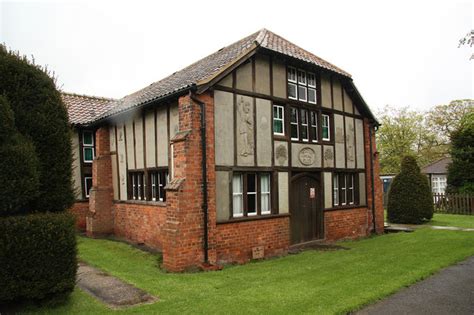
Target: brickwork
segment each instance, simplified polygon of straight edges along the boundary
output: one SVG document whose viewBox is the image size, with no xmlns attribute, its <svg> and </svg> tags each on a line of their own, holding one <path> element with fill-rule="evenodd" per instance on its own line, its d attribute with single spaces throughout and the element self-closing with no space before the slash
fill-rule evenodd
<svg viewBox="0 0 474 315">
<path fill-rule="evenodd" d="M 86 217 L 89 210 L 89 202 L 87 201 L 78 201 L 73 204 L 73 206 L 68 210 L 75 216 L 76 224 L 76 228 L 77 230 L 82 232 L 86 230 Z"/>
<path fill-rule="evenodd" d="M 87 229 L 88 236 L 96 236 L 109 234 L 113 233 L 114 226 L 113 205 L 113 195 L 112 172 L 110 149 L 109 131 L 107 126 L 99 128 L 96 132 L 96 157 L 93 162 L 93 185 L 90 191 L 89 204 L 89 210 L 86 221 Z"/>
<path fill-rule="evenodd" d="M 166 218 L 166 206 L 132 203 L 121 203 L 114 203 L 114 234 L 119 237 L 124 238 L 135 243 L 144 244 L 151 248 L 162 250 L 162 245 L 163 231 Z"/>
<path fill-rule="evenodd" d="M 354 239 L 367 236 L 370 234 L 370 227 L 371 221 L 369 220 L 370 212 L 369 208 L 357 208 L 355 209 L 348 209 L 333 211 L 326 211 L 324 214 L 325 238 L 328 241 L 334 241 L 342 239 Z"/>
<path fill-rule="evenodd" d="M 217 255 L 217 259 L 219 263 L 224 263 L 233 262 L 244 263 L 252 259 L 252 248 L 258 246 L 263 246 L 265 257 L 277 256 L 286 254 L 289 246 L 290 235 L 289 216 L 269 219 L 249 221 L 234 223 L 217 224 L 215 247 Z"/>
<path fill-rule="evenodd" d="M 372 152 L 375 157 L 374 162 L 375 195 L 375 204 L 376 226 L 376 232 L 379 234 L 383 233 L 384 229 L 384 219 L 383 198 L 383 194 L 382 183 L 380 179 L 380 169 L 379 156 L 376 149 L 375 130 L 372 133 Z M 369 210 L 370 208 L 368 220 L 370 224 L 368 228 L 371 232 L 373 230 L 372 221 L 372 202 L 373 198 L 372 193 L 372 181 L 370 163 L 370 151 L 369 128 L 369 123 L 367 117 L 364 120 L 364 136 L 365 158 L 366 156 L 365 165 L 366 163 L 367 203 Z"/>
</svg>

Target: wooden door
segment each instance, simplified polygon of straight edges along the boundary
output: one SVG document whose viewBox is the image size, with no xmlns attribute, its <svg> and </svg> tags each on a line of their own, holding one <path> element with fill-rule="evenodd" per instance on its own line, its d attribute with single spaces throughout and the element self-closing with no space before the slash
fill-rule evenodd
<svg viewBox="0 0 474 315">
<path fill-rule="evenodd" d="M 311 174 L 303 173 L 294 176 L 291 181 L 291 211 L 291 240 L 292 244 L 296 244 L 323 238 L 323 215 L 321 205 L 321 196 L 319 180 Z"/>
</svg>

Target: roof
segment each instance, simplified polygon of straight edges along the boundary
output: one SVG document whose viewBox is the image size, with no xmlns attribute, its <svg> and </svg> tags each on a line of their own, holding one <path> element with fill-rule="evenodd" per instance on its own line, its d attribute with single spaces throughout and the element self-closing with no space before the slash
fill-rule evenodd
<svg viewBox="0 0 474 315">
<path fill-rule="evenodd" d="M 447 172 L 448 165 L 452 163 L 452 161 L 451 157 L 445 157 L 430 164 L 426 166 L 421 169 L 421 172 L 425 174 L 447 174 L 448 170 Z"/>
<path fill-rule="evenodd" d="M 104 118 L 177 93 L 185 91 L 193 87 L 198 87 L 207 83 L 225 70 L 245 57 L 250 53 L 260 47 L 294 58 L 307 62 L 350 78 L 350 74 L 326 61 L 292 43 L 284 38 L 265 29 L 263 29 L 225 47 L 210 55 L 171 75 L 121 99 L 117 100 L 111 105 L 111 109 L 97 118 Z"/>
<path fill-rule="evenodd" d="M 114 99 L 108 98 L 99 97 L 75 94 L 62 92 L 61 95 L 63 101 L 66 106 L 68 113 L 69 118 L 69 122 L 74 125 L 86 124 L 91 122 L 108 111 L 112 108 Z"/>
</svg>

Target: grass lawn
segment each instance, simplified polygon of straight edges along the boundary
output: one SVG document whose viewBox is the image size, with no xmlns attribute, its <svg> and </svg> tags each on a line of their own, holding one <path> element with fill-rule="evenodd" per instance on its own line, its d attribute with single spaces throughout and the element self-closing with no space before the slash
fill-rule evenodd
<svg viewBox="0 0 474 315">
<path fill-rule="evenodd" d="M 133 313 L 171 313 L 176 314 L 193 313 L 285 313 L 345 313 L 375 301 L 430 275 L 440 269 L 474 255 L 474 233 L 458 231 L 437 231 L 425 228 L 412 233 L 391 234 L 340 244 L 351 249 L 329 252 L 307 251 L 300 254 L 237 266 L 226 267 L 224 271 L 188 274 L 171 274 L 162 272 L 157 268 L 158 256 L 143 252 L 125 244 L 113 241 L 79 238 L 79 254 L 81 259 L 106 271 L 159 297 L 160 301 L 153 304 L 130 308 L 120 312 Z M 92 314 L 113 312 L 77 288 L 67 304 L 54 308 L 28 308 L 29 312 L 48 314 L 68 314 L 81 313 Z"/>
<path fill-rule="evenodd" d="M 432 220 L 428 223 L 429 225 L 444 226 L 451 226 L 465 228 L 474 228 L 474 216 L 466 215 L 444 214 L 434 214 L 434 216 Z"/>
</svg>

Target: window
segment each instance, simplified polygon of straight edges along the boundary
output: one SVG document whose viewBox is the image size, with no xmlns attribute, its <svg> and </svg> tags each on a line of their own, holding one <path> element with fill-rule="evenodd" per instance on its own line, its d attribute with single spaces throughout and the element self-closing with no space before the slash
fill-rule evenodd
<svg viewBox="0 0 474 315">
<path fill-rule="evenodd" d="M 136 200 L 146 200 L 145 195 L 145 190 L 144 173 L 142 172 L 130 172 L 129 175 L 129 199 Z"/>
<path fill-rule="evenodd" d="M 239 217 L 263 215 L 271 213 L 271 175 L 268 173 L 234 173 L 232 181 L 232 193 L 233 217 L 235 218 Z"/>
<path fill-rule="evenodd" d="M 356 173 L 333 173 L 333 205 L 338 206 L 353 205 L 358 203 L 358 190 L 356 181 L 358 177 Z"/>
<path fill-rule="evenodd" d="M 291 108 L 291 118 L 290 122 L 291 126 L 291 139 L 293 140 L 297 140 L 299 139 L 299 135 L 298 114 L 298 109 L 294 108 Z"/>
<path fill-rule="evenodd" d="M 89 198 L 90 194 L 90 190 L 92 186 L 92 178 L 91 176 L 87 176 L 85 177 L 84 178 L 84 187 L 85 197 L 88 198 Z"/>
<path fill-rule="evenodd" d="M 291 99 L 297 99 L 297 88 L 296 69 L 291 67 L 288 67 L 288 97 Z"/>
<path fill-rule="evenodd" d="M 302 109 L 300 110 L 301 118 L 301 137 L 302 141 L 309 141 L 309 137 L 308 118 L 308 111 L 304 109 Z"/>
<path fill-rule="evenodd" d="M 166 196 L 165 187 L 168 181 L 168 171 L 166 170 L 160 170 L 158 171 L 151 171 L 150 173 L 151 191 L 151 198 L 149 198 L 153 201 L 166 201 Z"/>
<path fill-rule="evenodd" d="M 308 83 L 308 102 L 314 104 L 318 103 L 317 102 L 316 93 L 316 78 L 314 73 L 309 73 L 308 71 L 307 75 Z"/>
<path fill-rule="evenodd" d="M 270 214 L 271 212 L 270 188 L 270 174 L 262 174 L 260 177 L 261 202 L 261 214 Z"/>
<path fill-rule="evenodd" d="M 312 111 L 310 113 L 310 121 L 311 125 L 310 130 L 310 136 L 313 142 L 318 142 L 318 134 L 317 117 L 317 113 Z"/>
<path fill-rule="evenodd" d="M 440 175 L 436 176 L 433 176 L 432 179 L 432 192 L 438 194 L 445 194 L 446 186 L 447 186 L 446 177 L 445 175 Z"/>
<path fill-rule="evenodd" d="M 273 105 L 273 131 L 275 135 L 284 135 L 284 107 L 279 105 Z"/>
<path fill-rule="evenodd" d="M 314 104 L 318 103 L 317 102 L 316 93 L 316 77 L 314 73 L 304 71 L 300 69 L 296 70 L 296 69 L 292 67 L 288 67 L 287 75 L 288 77 L 288 98 L 293 99 Z"/>
<path fill-rule="evenodd" d="M 311 138 L 311 142 L 318 142 L 317 119 L 317 113 L 303 108 L 300 109 L 292 107 L 290 117 L 291 135 L 291 139 L 296 141 L 300 140 L 304 142 L 309 142 Z"/>
<path fill-rule="evenodd" d="M 83 157 L 83 161 L 87 163 L 92 163 L 94 158 L 94 139 L 93 132 L 89 131 L 83 131 L 82 134 Z"/>
<path fill-rule="evenodd" d="M 330 116 L 326 114 L 322 114 L 322 139 L 325 141 L 330 141 Z"/>
</svg>

